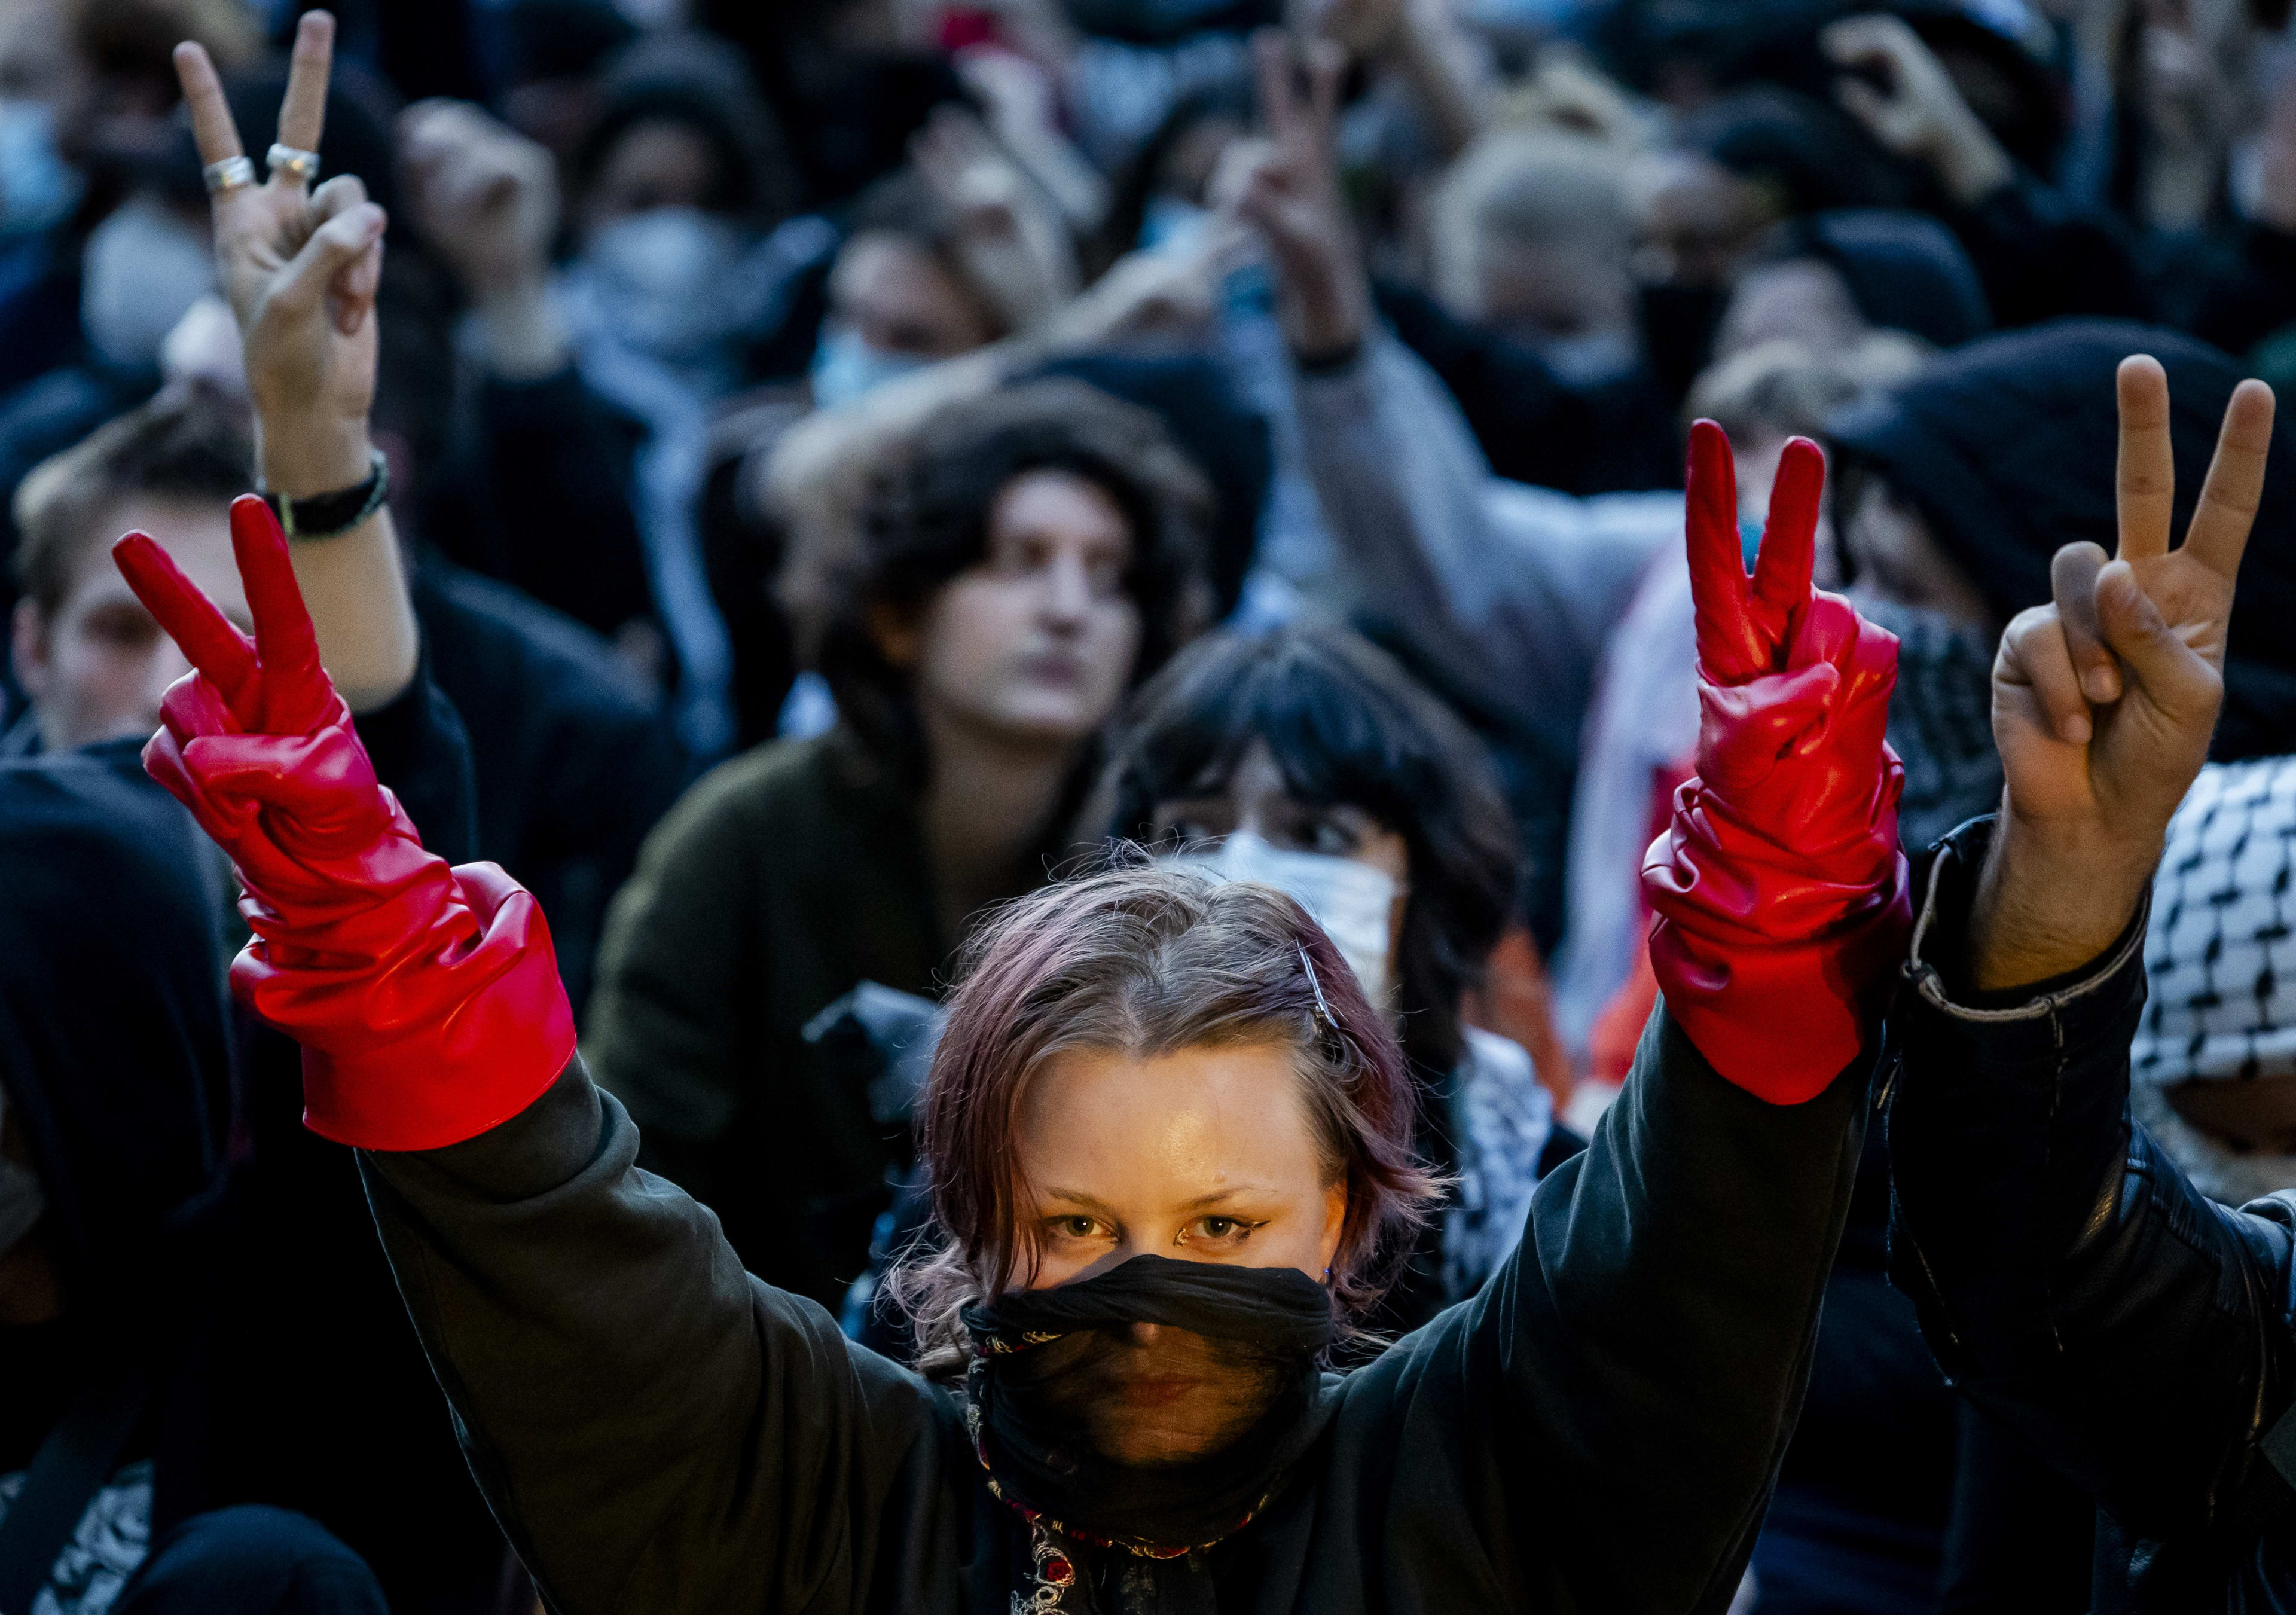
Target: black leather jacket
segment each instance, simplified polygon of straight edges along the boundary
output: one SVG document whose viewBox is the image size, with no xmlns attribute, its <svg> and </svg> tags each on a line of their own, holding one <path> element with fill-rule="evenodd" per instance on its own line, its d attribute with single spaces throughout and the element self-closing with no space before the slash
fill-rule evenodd
<svg viewBox="0 0 2296 1615">
<path fill-rule="evenodd" d="M 2234 1213 L 2207 1200 L 2128 1115 L 2129 1049 L 2144 999 L 2144 909 L 2107 953 L 2081 971 L 2005 996 L 1972 992 L 1964 968 L 1967 914 L 1992 825 L 1980 819 L 1946 837 L 1916 879 L 1920 912 L 1885 1064 L 1883 1105 L 1894 1183 L 1890 1277 L 1915 1302 L 1926 1339 L 1951 1382 L 1977 1407 L 2099 1501 L 2095 1614 L 2296 1611 L 2296 1422 L 2276 1431 L 2296 1396 L 2296 1317 L 2292 1317 L 2292 1250 L 2296 1249 L 2296 1195 L 2276 1196 Z"/>
</svg>

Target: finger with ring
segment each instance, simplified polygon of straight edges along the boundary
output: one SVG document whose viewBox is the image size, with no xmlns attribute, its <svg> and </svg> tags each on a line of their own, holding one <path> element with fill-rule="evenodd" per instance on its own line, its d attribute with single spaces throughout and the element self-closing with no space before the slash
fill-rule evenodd
<svg viewBox="0 0 2296 1615">
<path fill-rule="evenodd" d="M 284 173 L 307 184 L 316 178 L 320 168 L 320 155 L 317 152 L 295 148 L 281 143 L 274 143 L 266 152 L 266 167 L 273 176 Z"/>
<path fill-rule="evenodd" d="M 206 190 L 212 194 L 221 194 L 255 184 L 256 177 L 252 162 L 243 155 L 234 155 L 205 166 L 201 172 Z"/>
</svg>

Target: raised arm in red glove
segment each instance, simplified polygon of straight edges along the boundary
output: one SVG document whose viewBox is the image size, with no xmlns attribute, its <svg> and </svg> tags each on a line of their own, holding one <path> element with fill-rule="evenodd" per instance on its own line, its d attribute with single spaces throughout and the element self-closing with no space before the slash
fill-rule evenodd
<svg viewBox="0 0 2296 1615">
<path fill-rule="evenodd" d="M 532 897 L 491 863 L 452 867 L 427 851 L 390 792 L 379 784 L 347 709 L 326 676 L 280 529 L 261 500 L 245 496 L 231 511 L 234 545 L 257 632 L 250 642 L 146 535 L 131 533 L 115 545 L 115 559 L 135 594 L 198 669 L 175 683 L 162 701 L 164 726 L 144 750 L 144 765 L 231 856 L 244 891 L 240 908 L 257 935 L 231 966 L 233 988 L 255 1013 L 303 1045 L 307 1126 L 337 1142 L 388 1152 L 436 1148 L 471 1137 L 516 1114 L 548 1087 L 572 1055 L 576 1034 L 543 917 Z"/>
<path fill-rule="evenodd" d="M 1883 741 L 1898 643 L 1837 596 L 1814 590 L 1811 575 L 1824 462 L 1816 445 L 1797 438 L 1784 451 L 1753 578 L 1742 565 L 1731 448 L 1717 423 L 1700 420 L 1691 430 L 1686 528 L 1697 634 L 1702 721 L 1695 775 L 1677 791 L 1673 823 L 1647 855 L 1643 881 L 1657 919 L 1649 957 L 1669 1012 L 1722 1077 L 1771 1103 L 1795 1103 L 1815 1096 L 1852 1062 L 1877 1028 L 1910 925 L 1907 873 L 1895 824 L 1904 771 Z"/>
</svg>

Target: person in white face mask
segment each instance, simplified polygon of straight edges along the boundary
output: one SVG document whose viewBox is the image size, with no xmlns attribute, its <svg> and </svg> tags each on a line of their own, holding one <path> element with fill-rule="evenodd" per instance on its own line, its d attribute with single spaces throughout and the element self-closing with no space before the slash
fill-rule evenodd
<svg viewBox="0 0 2296 1615">
<path fill-rule="evenodd" d="M 1274 886 L 1300 903 L 1337 944 L 1372 1000 L 1394 1016 L 1423 1092 L 1419 1148 L 1455 1181 L 1448 1207 L 1428 1232 L 1384 1323 L 1404 1330 L 1476 1289 L 1517 1242 L 1537 1179 L 1579 1143 L 1554 1124 L 1551 1102 L 1521 1045 L 1466 1024 L 1461 1006 L 1510 918 L 1520 867 L 1513 826 L 1489 760 L 1462 724 L 1377 647 L 1335 627 L 1291 627 L 1267 635 L 1217 634 L 1184 651 L 1136 699 L 1111 742 L 1111 758 L 1083 823 L 1222 876 Z"/>
<path fill-rule="evenodd" d="M 153 369 L 158 365 L 162 342 L 196 301 L 216 290 L 213 250 L 204 222 L 152 193 L 138 193 L 115 209 L 91 234 L 82 252 L 81 324 L 92 353 L 105 364 L 126 369 Z"/>
</svg>

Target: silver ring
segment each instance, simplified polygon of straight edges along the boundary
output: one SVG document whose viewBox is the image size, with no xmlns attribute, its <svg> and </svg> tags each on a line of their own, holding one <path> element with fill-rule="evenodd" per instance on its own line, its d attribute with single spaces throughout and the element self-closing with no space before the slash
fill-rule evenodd
<svg viewBox="0 0 2296 1615">
<path fill-rule="evenodd" d="M 243 155 L 235 155 L 205 166 L 201 173 L 205 187 L 210 194 L 220 194 L 254 184 L 256 181 L 254 168 L 250 160 Z"/>
<path fill-rule="evenodd" d="M 266 167 L 274 176 L 283 172 L 288 173 L 307 184 L 316 177 L 320 166 L 320 155 L 317 152 L 299 149 L 275 143 L 270 146 L 266 154 Z"/>
</svg>

